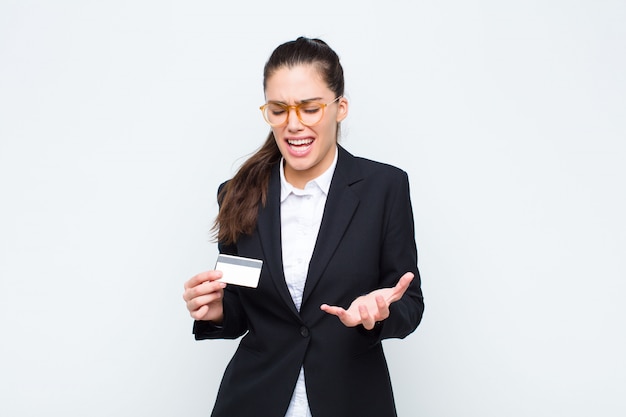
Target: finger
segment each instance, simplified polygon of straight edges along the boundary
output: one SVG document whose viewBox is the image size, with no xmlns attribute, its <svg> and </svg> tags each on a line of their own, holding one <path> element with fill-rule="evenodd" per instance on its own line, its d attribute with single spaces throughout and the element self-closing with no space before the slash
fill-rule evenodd
<svg viewBox="0 0 626 417">
<path fill-rule="evenodd" d="M 220 298 L 226 287 L 226 283 L 224 282 L 205 281 L 201 284 L 197 285 L 192 288 L 188 288 L 183 294 L 183 300 L 188 302 L 196 298 L 205 296 L 216 293 L 220 293 Z"/>
<path fill-rule="evenodd" d="M 376 316 L 376 321 L 380 321 L 384 320 L 389 317 L 389 306 L 383 297 L 379 295 L 380 296 L 376 296 L 376 304 L 378 308 L 378 313 Z"/>
<path fill-rule="evenodd" d="M 193 298 L 187 302 L 187 307 L 190 312 L 195 311 L 204 306 L 214 302 L 222 298 L 223 298 L 223 292 L 219 291 L 220 292 L 213 292 L 207 295 Z"/>
<path fill-rule="evenodd" d="M 350 315 L 350 313 L 344 309 L 340 307 L 332 306 L 328 306 L 327 304 L 323 304 L 320 308 L 327 313 L 336 316 L 341 322 L 344 326 L 349 327 L 353 327 L 360 323 L 359 321 Z"/>
<path fill-rule="evenodd" d="M 407 272 L 401 277 L 395 287 L 394 287 L 391 295 L 387 301 L 389 304 L 399 300 L 404 294 L 408 288 L 410 284 L 414 278 L 414 274 L 411 272 Z"/>
<path fill-rule="evenodd" d="M 183 294 L 183 298 L 185 301 L 189 301 L 195 298 L 207 295 L 216 292 L 223 290 L 227 284 L 222 282 L 209 281 L 205 281 L 191 288 L 186 289 Z"/>
<path fill-rule="evenodd" d="M 198 320 L 202 319 L 208 312 L 209 310 L 209 306 L 205 305 L 203 305 L 198 309 L 194 311 L 190 311 L 190 314 L 193 319 Z"/>
<path fill-rule="evenodd" d="M 206 271 L 195 275 L 184 283 L 184 288 L 187 289 L 192 288 L 208 280 L 208 278 L 210 271 Z"/>
<path fill-rule="evenodd" d="M 184 289 L 192 288 L 203 283 L 207 281 L 213 281 L 218 279 L 222 277 L 222 271 L 210 270 L 212 271 L 206 271 L 198 274 L 194 276 L 184 283 Z"/>
<path fill-rule="evenodd" d="M 343 308 L 335 306 L 330 306 L 326 304 L 322 304 L 320 307 L 321 310 L 329 314 L 336 316 L 340 318 L 344 316 L 346 312 Z"/>
<path fill-rule="evenodd" d="M 374 329 L 375 321 L 373 317 L 372 318 L 366 306 L 364 305 L 359 305 L 359 308 L 358 308 L 361 319 L 361 324 L 368 330 Z"/>
</svg>

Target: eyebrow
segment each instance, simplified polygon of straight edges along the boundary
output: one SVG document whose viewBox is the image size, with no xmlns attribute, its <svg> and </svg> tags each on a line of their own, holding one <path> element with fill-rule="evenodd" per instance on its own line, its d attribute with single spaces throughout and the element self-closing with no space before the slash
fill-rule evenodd
<svg viewBox="0 0 626 417">
<path fill-rule="evenodd" d="M 317 97 L 315 98 L 310 98 L 301 100 L 296 102 L 296 105 L 299 104 L 310 102 L 317 102 L 323 99 L 321 97 Z M 280 104 L 288 106 L 289 104 L 286 103 L 281 101 L 275 100 L 268 100 L 268 103 L 273 103 Z"/>
</svg>

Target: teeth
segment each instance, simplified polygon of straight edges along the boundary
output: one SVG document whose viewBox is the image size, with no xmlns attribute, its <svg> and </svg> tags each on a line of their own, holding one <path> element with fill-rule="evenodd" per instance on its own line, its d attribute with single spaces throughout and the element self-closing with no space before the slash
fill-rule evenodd
<svg viewBox="0 0 626 417">
<path fill-rule="evenodd" d="M 313 142 L 313 140 L 311 139 L 297 139 L 295 140 L 288 140 L 288 143 L 291 145 L 296 146 L 307 145 Z"/>
</svg>

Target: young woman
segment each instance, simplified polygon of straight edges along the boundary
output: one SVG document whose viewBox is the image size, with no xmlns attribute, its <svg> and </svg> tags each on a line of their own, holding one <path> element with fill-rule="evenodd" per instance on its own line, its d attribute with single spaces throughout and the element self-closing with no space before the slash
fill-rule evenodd
<svg viewBox="0 0 626 417">
<path fill-rule="evenodd" d="M 215 270 L 201 273 L 187 280 L 183 297 L 194 322 L 195 339 L 243 338 L 224 374 L 212 415 L 230 417 L 324 417 L 363 416 L 384 417 L 396 415 L 391 383 L 381 341 L 387 338 L 404 338 L 415 330 L 421 320 L 424 307 L 417 264 L 413 218 L 407 174 L 399 168 L 353 156 L 338 144 L 339 124 L 348 115 L 348 102 L 344 95 L 343 69 L 335 52 L 324 41 L 302 37 L 278 46 L 264 67 L 265 104 L 260 108 L 272 131 L 263 145 L 218 192 L 220 208 L 215 225 L 220 253 L 263 260 L 258 287 L 252 288 L 221 283 L 222 272 Z"/>
</svg>

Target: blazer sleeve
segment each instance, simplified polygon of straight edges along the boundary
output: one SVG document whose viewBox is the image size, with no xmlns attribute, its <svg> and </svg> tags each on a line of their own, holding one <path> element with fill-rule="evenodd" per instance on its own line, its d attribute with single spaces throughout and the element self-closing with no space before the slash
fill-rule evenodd
<svg viewBox="0 0 626 417">
<path fill-rule="evenodd" d="M 390 315 L 373 330 L 379 333 L 379 339 L 394 338 L 404 338 L 415 330 L 421 321 L 424 309 L 424 303 L 421 288 L 421 280 L 417 264 L 417 249 L 415 241 L 414 222 L 408 177 L 405 171 L 400 171 L 400 175 L 395 178 L 389 188 L 389 192 L 386 197 L 388 207 L 384 221 L 384 236 L 380 260 L 381 288 L 392 287 L 396 285 L 400 277 L 407 272 L 412 272 L 415 276 L 408 289 L 400 300 L 390 305 Z"/>
</svg>

